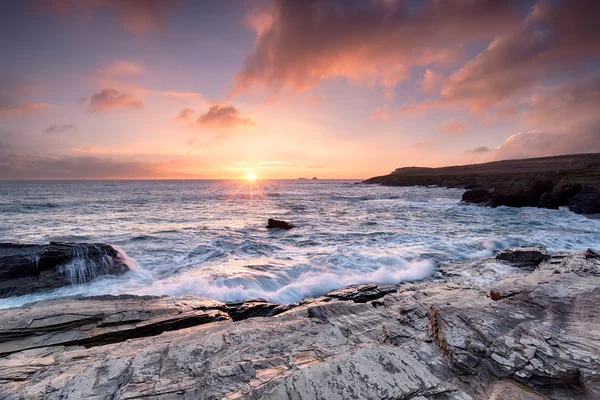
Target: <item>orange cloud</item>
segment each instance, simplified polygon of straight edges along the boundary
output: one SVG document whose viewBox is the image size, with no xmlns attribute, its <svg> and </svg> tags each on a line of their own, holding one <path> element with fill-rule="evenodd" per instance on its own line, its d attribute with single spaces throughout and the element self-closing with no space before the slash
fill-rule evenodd
<svg viewBox="0 0 600 400">
<path fill-rule="evenodd" d="M 249 20 L 257 35 L 255 48 L 236 78 L 237 83 L 234 93 L 238 94 L 254 87 L 260 87 L 272 90 L 288 89 L 299 91 L 316 86 L 323 80 L 339 77 L 346 78 L 356 84 L 379 84 L 389 89 L 408 77 L 411 67 L 454 64 L 463 58 L 465 45 L 472 40 L 484 40 L 515 26 L 519 21 L 515 1 L 475 0 L 471 1 L 453 0 L 426 2 L 413 11 L 405 1 L 330 1 L 326 2 L 285 0 L 277 0 L 261 13 L 255 11 Z"/>
<path fill-rule="evenodd" d="M 143 101 L 125 93 L 121 93 L 114 89 L 107 88 L 98 93 L 96 93 L 91 96 L 89 103 L 89 108 L 90 112 L 102 112 L 122 108 L 143 108 Z"/>
<path fill-rule="evenodd" d="M 201 115 L 197 120 L 198 125 L 224 129 L 230 129 L 239 126 L 251 126 L 255 125 L 255 121 L 251 118 L 243 115 L 234 107 L 230 105 L 212 105 L 207 113 Z"/>
</svg>

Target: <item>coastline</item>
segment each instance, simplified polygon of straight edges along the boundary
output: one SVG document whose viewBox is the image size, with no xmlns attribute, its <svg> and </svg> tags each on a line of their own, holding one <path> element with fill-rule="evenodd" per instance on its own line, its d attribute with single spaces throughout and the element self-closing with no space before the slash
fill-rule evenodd
<svg viewBox="0 0 600 400">
<path fill-rule="evenodd" d="M 439 266 L 436 275 L 421 281 L 394 285 L 359 285 L 337 290 L 320 297 L 281 306 L 259 300 L 228 304 L 192 296 L 108 296 L 46 300 L 0 311 L 0 394 L 9 398 L 68 398 L 101 397 L 110 393 L 120 399 L 145 397 L 176 398 L 279 398 L 290 396 L 305 398 L 414 398 L 445 399 L 498 398 L 500 391 L 521 394 L 526 390 L 536 394 L 534 398 L 592 398 L 599 395 L 600 316 L 595 312 L 600 296 L 600 260 L 595 252 L 557 253 L 549 255 L 540 249 L 529 249 Z"/>
<path fill-rule="evenodd" d="M 532 207 L 554 209 L 564 206 L 568 207 L 570 211 L 596 218 L 600 215 L 600 154 L 592 153 L 512 160 L 495 161 L 487 163 L 435 168 L 419 167 L 398 168 L 390 174 L 366 179 L 362 184 L 378 184 L 386 186 L 437 186 L 451 188 L 462 188 L 466 190 L 462 196 L 461 202 L 496 207 L 500 206 L 519 207 Z"/>
</svg>

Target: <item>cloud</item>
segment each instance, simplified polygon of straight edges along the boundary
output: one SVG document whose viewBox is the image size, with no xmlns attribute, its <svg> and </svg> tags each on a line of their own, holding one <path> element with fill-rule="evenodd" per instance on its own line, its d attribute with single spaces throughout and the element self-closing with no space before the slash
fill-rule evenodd
<svg viewBox="0 0 600 400">
<path fill-rule="evenodd" d="M 62 125 L 52 125 L 45 129 L 44 132 L 47 133 L 63 133 L 71 130 L 75 130 L 77 128 L 76 125 L 72 124 L 64 124 Z"/>
<path fill-rule="evenodd" d="M 512 135 L 490 155 L 489 160 L 495 160 L 525 158 L 556 155 L 600 152 L 600 124 L 588 129 L 576 130 L 570 134 L 550 132 L 523 132 Z"/>
<path fill-rule="evenodd" d="M 200 174 L 184 172 L 191 167 L 197 168 L 204 166 L 199 161 L 189 160 L 143 161 L 85 156 L 81 157 L 31 156 L 11 153 L 0 158 L 0 179 L 142 179 L 165 178 L 193 178 L 204 177 Z"/>
<path fill-rule="evenodd" d="M 178 120 L 189 121 L 194 112 L 194 110 L 189 108 L 186 108 L 181 111 L 177 117 Z"/>
<path fill-rule="evenodd" d="M 56 107 L 52 105 L 47 103 L 24 103 L 19 105 L 15 106 L 7 104 L 0 104 L 0 117 L 18 117 L 20 116 L 37 114 L 43 111 L 49 109 Z"/>
<path fill-rule="evenodd" d="M 142 72 L 142 68 L 134 62 L 123 60 L 115 60 L 105 67 L 100 69 L 98 72 L 101 76 L 117 78 L 122 77 L 138 75 Z"/>
<path fill-rule="evenodd" d="M 115 15 L 123 28 L 128 31 L 135 34 L 141 34 L 154 31 L 163 31 L 167 25 L 167 14 L 181 3 L 175 0 L 58 0 L 46 0 L 45 3 L 47 9 L 61 17 L 61 19 L 66 20 L 72 17 L 74 20 L 80 19 L 82 15 L 92 15 L 97 12 L 108 11 Z"/>
<path fill-rule="evenodd" d="M 485 40 L 514 27 L 520 22 L 515 1 L 476 0 L 468 1 L 461 0 L 427 1 L 415 7 L 404 1 L 369 1 L 349 0 L 316 1 L 276 0 L 268 8 L 250 14 L 250 23 L 257 35 L 254 51 L 249 56 L 236 78 L 235 95 L 247 91 L 254 87 L 265 88 L 274 92 L 283 89 L 299 91 L 314 87 L 324 80 L 334 78 L 345 78 L 356 84 L 378 84 L 391 89 L 410 75 L 410 68 L 457 64 L 465 55 L 465 47 L 469 42 Z"/>
<path fill-rule="evenodd" d="M 91 96 L 89 103 L 89 110 L 92 112 L 102 112 L 122 108 L 136 108 L 138 109 L 143 107 L 143 101 L 125 93 L 121 93 L 114 89 L 107 88 L 98 93 L 96 93 Z"/>
<path fill-rule="evenodd" d="M 435 92 L 439 89 L 443 82 L 443 77 L 428 68 L 425 72 L 424 77 L 421 83 L 422 88 L 424 93 L 429 94 Z"/>
<path fill-rule="evenodd" d="M 493 150 L 486 146 L 480 146 L 466 152 L 468 154 L 479 154 L 492 152 Z"/>
<path fill-rule="evenodd" d="M 201 115 L 196 121 L 198 125 L 224 129 L 229 129 L 241 126 L 251 126 L 255 125 L 255 121 L 251 118 L 242 114 L 234 107 L 230 105 L 213 105 L 206 113 Z"/>
<path fill-rule="evenodd" d="M 445 122 L 437 128 L 437 132 L 440 133 L 456 134 L 465 132 L 465 125 L 455 120 L 451 120 L 446 122 Z"/>
<path fill-rule="evenodd" d="M 452 74 L 442 84 L 439 99 L 430 99 L 410 107 L 405 107 L 400 110 L 406 111 L 435 107 L 448 108 L 465 106 L 477 115 L 494 108 L 510 107 L 523 96 L 527 96 L 543 87 L 544 83 L 551 79 L 568 79 L 575 72 L 585 71 L 586 63 L 600 60 L 600 26 L 596 17 L 600 12 L 600 2 L 592 1 L 540 1 L 523 23 L 522 27 L 507 32 L 494 38 L 486 48 L 474 58 Z"/>
<path fill-rule="evenodd" d="M 600 76 L 575 83 L 564 83 L 548 89 L 544 92 L 531 96 L 523 113 L 524 124 L 532 130 L 512 135 L 490 155 L 490 159 L 520 158 L 563 154 L 600 152 L 600 95 Z"/>
<path fill-rule="evenodd" d="M 189 92 L 169 91 L 159 93 L 163 96 L 177 99 L 182 100 L 202 100 L 203 96 L 199 93 L 193 92 Z"/>
</svg>

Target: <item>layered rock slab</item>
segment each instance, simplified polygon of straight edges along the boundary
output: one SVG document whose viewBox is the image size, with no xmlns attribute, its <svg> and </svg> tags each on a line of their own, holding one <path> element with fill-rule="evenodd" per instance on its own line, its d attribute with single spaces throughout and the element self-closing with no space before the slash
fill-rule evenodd
<svg viewBox="0 0 600 400">
<path fill-rule="evenodd" d="M 88 347 L 67 341 L 55 341 L 44 346 L 7 354 L 0 359 L 0 398 L 13 399 L 147 398 L 158 399 L 301 399 L 305 398 L 326 399 L 499 399 L 504 390 L 554 399 L 595 399 L 599 397 L 600 319 L 595 311 L 600 297 L 600 260 L 579 253 L 554 255 L 544 260 L 533 270 L 491 258 L 440 266 L 438 275 L 424 282 L 404 283 L 390 289 L 389 285 L 365 285 L 338 290 L 320 298 L 279 306 L 256 300 L 247 305 L 214 303 L 204 299 L 159 298 L 140 300 L 150 302 L 138 309 L 171 301 L 205 305 L 171 307 L 166 314 L 195 311 L 221 313 L 223 319 L 155 335 Z M 32 313 L 25 307 L 6 310 L 2 318 L 24 320 L 23 313 Z M 80 299 L 77 307 L 89 309 L 109 307 L 95 299 Z M 129 318 L 113 320 L 113 328 L 131 325 Z M 512 295 L 494 300 L 489 297 L 491 290 Z M 12 329 L 13 334 L 24 327 L 16 323 Z M 29 308 L 44 308 L 46 301 Z M 115 303 L 133 300 L 129 299 L 111 299 Z M 231 321 L 228 312 L 242 320 Z M 245 318 L 263 313 L 269 317 Z M 35 334 L 24 330 L 24 336 Z"/>
</svg>

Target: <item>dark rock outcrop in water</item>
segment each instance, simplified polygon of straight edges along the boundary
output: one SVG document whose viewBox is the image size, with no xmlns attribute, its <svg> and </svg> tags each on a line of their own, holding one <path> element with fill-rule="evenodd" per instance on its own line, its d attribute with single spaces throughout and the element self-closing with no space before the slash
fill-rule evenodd
<svg viewBox="0 0 600 400">
<path fill-rule="evenodd" d="M 294 225 L 285 221 L 273 219 L 268 219 L 268 223 L 266 227 L 268 229 L 282 229 L 287 230 L 291 229 L 295 227 Z"/>
<path fill-rule="evenodd" d="M 556 209 L 562 206 L 568 206 L 571 211 L 582 214 L 600 214 L 600 154 L 581 154 L 518 160 L 509 160 L 478 164 L 438 168 L 400 168 L 388 175 L 368 179 L 363 183 L 396 186 L 429 186 L 460 187 L 468 189 L 462 196 L 462 201 L 466 203 L 480 204 L 488 206 L 533 207 Z"/>
<path fill-rule="evenodd" d="M 596 310 L 600 299 L 600 259 L 592 252 L 546 256 L 535 268 L 520 268 L 495 258 L 472 260 L 440 267 L 440 274 L 425 281 L 395 285 L 361 285 L 337 290 L 318 298 L 281 306 L 258 300 L 228 305 L 199 297 L 163 297 L 111 296 L 49 300 L 0 311 L 0 398 L 15 399 L 149 398 L 212 399 L 411 399 L 415 400 L 524 399 L 596 399 L 600 397 L 600 315 Z M 537 263 L 540 256 L 533 249 L 512 249 L 518 260 Z"/>
<path fill-rule="evenodd" d="M 0 243 L 0 297 L 16 296 L 55 289 L 60 287 L 88 282 L 98 276 L 105 275 L 118 275 L 128 271 L 129 267 L 115 248 L 107 244 L 63 243 L 52 242 L 49 244 L 39 245 Z"/>
<path fill-rule="evenodd" d="M 496 259 L 509 262 L 518 266 L 531 267 L 535 267 L 548 258 L 549 258 L 548 252 L 544 249 L 536 247 L 521 247 L 517 248 L 509 248 L 500 252 L 496 255 Z"/>
</svg>

